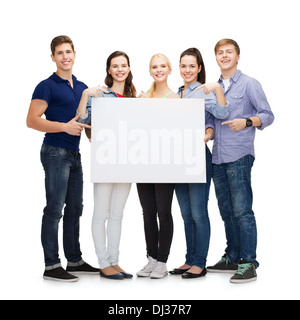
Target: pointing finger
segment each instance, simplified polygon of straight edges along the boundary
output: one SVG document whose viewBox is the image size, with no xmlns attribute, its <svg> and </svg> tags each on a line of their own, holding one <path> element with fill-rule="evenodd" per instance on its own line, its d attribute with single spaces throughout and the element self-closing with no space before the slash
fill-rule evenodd
<svg viewBox="0 0 300 320">
<path fill-rule="evenodd" d="M 231 124 L 233 122 L 231 121 L 225 121 L 227 122 L 223 122 L 222 125 Z"/>
<path fill-rule="evenodd" d="M 86 128 L 90 129 L 93 128 L 89 125 L 84 124 L 80 123 L 78 124 L 83 128 L 81 129 Z"/>
</svg>

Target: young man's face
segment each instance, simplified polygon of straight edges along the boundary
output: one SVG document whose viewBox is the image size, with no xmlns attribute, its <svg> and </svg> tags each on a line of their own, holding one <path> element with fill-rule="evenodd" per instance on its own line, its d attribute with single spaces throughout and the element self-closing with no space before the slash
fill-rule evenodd
<svg viewBox="0 0 300 320">
<path fill-rule="evenodd" d="M 230 44 L 226 44 L 219 47 L 216 53 L 216 59 L 217 63 L 222 71 L 228 71 L 237 69 L 237 64 L 240 58 L 235 49 L 234 45 Z"/>
<path fill-rule="evenodd" d="M 56 63 L 57 67 L 58 70 L 66 72 L 67 71 L 71 71 L 75 60 L 76 54 L 76 52 L 74 51 L 69 43 L 63 43 L 63 44 L 56 46 L 54 55 L 51 55 L 52 61 Z"/>
</svg>

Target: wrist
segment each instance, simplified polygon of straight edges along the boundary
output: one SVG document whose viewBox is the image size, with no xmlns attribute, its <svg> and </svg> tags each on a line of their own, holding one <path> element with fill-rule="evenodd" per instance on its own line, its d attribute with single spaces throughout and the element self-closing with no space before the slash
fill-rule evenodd
<svg viewBox="0 0 300 320">
<path fill-rule="evenodd" d="M 61 132 L 67 132 L 67 123 L 61 123 Z"/>
<path fill-rule="evenodd" d="M 246 118 L 245 121 L 246 121 L 245 124 L 245 128 L 250 127 L 254 126 L 253 125 L 253 121 L 249 118 Z"/>
</svg>

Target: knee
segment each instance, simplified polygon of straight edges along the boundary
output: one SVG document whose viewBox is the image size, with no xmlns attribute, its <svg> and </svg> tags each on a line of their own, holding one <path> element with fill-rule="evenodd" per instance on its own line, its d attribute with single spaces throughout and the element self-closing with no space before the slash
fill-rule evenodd
<svg viewBox="0 0 300 320">
<path fill-rule="evenodd" d="M 77 218 L 81 216 L 82 216 L 83 209 L 83 205 L 81 204 L 74 204 L 70 205 L 66 205 L 64 212 L 64 218 Z"/>
<path fill-rule="evenodd" d="M 171 211 L 164 211 L 162 212 L 158 212 L 158 215 L 160 223 L 164 223 L 168 222 L 173 221 L 172 215 Z"/>
<path fill-rule="evenodd" d="M 203 210 L 203 211 L 196 213 L 198 214 L 193 214 L 193 220 L 195 224 L 201 224 L 209 222 L 208 210 Z"/>
<path fill-rule="evenodd" d="M 104 223 L 108 220 L 109 216 L 109 212 L 107 211 L 100 210 L 94 209 L 93 216 L 93 223 Z"/>
<path fill-rule="evenodd" d="M 143 217 L 144 221 L 149 222 L 147 221 L 152 221 L 157 219 L 157 212 L 153 210 L 143 210 Z"/>
</svg>

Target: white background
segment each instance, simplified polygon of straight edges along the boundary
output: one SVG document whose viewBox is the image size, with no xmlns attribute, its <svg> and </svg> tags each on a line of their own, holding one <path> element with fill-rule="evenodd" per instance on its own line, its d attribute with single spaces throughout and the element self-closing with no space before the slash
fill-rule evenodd
<svg viewBox="0 0 300 320">
<path fill-rule="evenodd" d="M 216 1 L 156 1 L 56 1 L 12 1 L 1 2 L 0 19 L 1 41 L 0 59 L 1 64 L 1 190 L 0 252 L 1 299 L 299 299 L 299 279 L 298 275 L 299 257 L 299 172 L 298 168 L 299 120 L 299 47 L 298 0 L 253 0 L 246 3 L 236 0 Z M 135 85 L 139 91 L 148 89 L 151 83 L 147 65 L 153 53 L 162 52 L 169 57 L 174 67 L 169 83 L 174 92 L 182 83 L 178 70 L 179 55 L 182 51 L 192 46 L 199 48 L 203 55 L 206 66 L 208 81 L 216 81 L 220 74 L 214 58 L 214 45 L 220 38 L 229 37 L 235 39 L 241 46 L 240 70 L 261 82 L 276 118 L 274 124 L 262 132 L 257 132 L 256 143 L 257 156 L 253 171 L 254 207 L 258 225 L 258 259 L 262 266 L 258 270 L 258 281 L 247 285 L 231 285 L 227 275 L 209 275 L 204 279 L 188 281 L 170 276 L 162 280 L 136 279 L 117 282 L 90 276 L 81 277 L 80 282 L 73 284 L 65 284 L 43 281 L 42 274 L 44 269 L 42 248 L 40 242 L 40 228 L 43 208 L 45 204 L 43 173 L 39 158 L 39 151 L 44 134 L 27 128 L 25 122 L 32 93 L 36 85 L 55 71 L 55 66 L 50 58 L 50 42 L 56 35 L 67 34 L 73 39 L 77 53 L 73 74 L 90 86 L 104 83 L 106 57 L 115 50 L 123 50 L 130 56 Z M 136 273 L 146 262 L 142 215 L 134 184 L 124 214 L 121 248 L 120 265 L 129 272 Z M 84 192 L 84 212 L 81 222 L 81 242 L 84 259 L 97 267 L 91 233 L 91 222 L 93 207 L 92 185 L 89 181 L 90 164 L 90 143 L 83 137 L 81 145 L 85 177 Z M 220 218 L 212 185 L 209 206 L 212 230 L 208 266 L 219 260 L 225 247 L 224 229 Z M 168 264 L 169 269 L 180 266 L 184 261 L 185 248 L 183 226 L 176 198 L 173 211 L 175 228 L 174 239 Z M 62 264 L 66 264 L 61 247 Z"/>
</svg>

